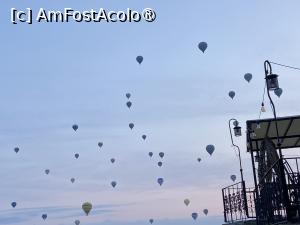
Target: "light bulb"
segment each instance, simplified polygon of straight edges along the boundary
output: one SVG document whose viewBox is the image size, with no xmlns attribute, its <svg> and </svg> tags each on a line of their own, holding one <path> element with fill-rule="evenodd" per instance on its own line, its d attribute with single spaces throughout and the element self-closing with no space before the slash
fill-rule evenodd
<svg viewBox="0 0 300 225">
<path fill-rule="evenodd" d="M 266 110 L 264 106 L 264 103 L 262 103 L 261 106 L 261 112 L 266 112 Z"/>
</svg>

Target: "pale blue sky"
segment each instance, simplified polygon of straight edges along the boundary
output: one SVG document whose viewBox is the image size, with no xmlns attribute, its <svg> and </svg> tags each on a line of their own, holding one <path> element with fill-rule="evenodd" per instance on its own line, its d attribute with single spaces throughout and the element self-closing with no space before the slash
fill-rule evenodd
<svg viewBox="0 0 300 225">
<path fill-rule="evenodd" d="M 263 76 L 263 63 L 265 59 L 300 67 L 299 1 L 201 1 L 197 0 L 183 1 L 143 1 L 139 0 L 105 1 L 17 1 L 1 1 L 0 23 L 1 27 L 0 46 L 1 69 L 0 74 L 0 140 L 1 144 L 0 167 L 0 225 L 28 225 L 41 224 L 41 215 L 48 212 L 48 219 L 42 223 L 52 225 L 71 225 L 78 217 L 84 225 L 119 225 L 148 224 L 148 218 L 155 218 L 155 224 L 174 225 L 202 223 L 214 225 L 222 222 L 222 210 L 221 188 L 232 183 L 229 178 L 231 174 L 239 175 L 238 162 L 230 143 L 227 121 L 235 116 L 244 128 L 246 119 L 254 119 L 258 117 L 264 83 Z M 42 7 L 51 10 L 61 10 L 66 7 L 82 10 L 101 7 L 114 10 L 154 8 L 158 19 L 152 23 L 87 23 L 14 25 L 10 23 L 10 11 L 12 7 L 22 9 L 29 7 L 36 10 Z M 280 84 L 284 91 L 280 99 L 275 96 L 279 116 L 299 114 L 299 91 L 300 77 L 299 72 L 274 66 L 273 70 L 280 75 Z M 237 140 L 241 147 L 247 185 L 252 187 L 252 180 L 249 156 L 245 151 L 245 135 Z M 80 208 L 83 201 L 90 201 L 96 206 L 89 217 L 84 216 Z M 159 151 L 165 152 L 164 166 L 158 169 L 157 165 Z M 205 152 L 206 144 L 215 144 L 216 150 L 212 157 Z M 196 46 L 203 40 L 209 44 L 204 55 Z M 131 93 L 132 108 L 127 110 L 125 95 L 127 91 Z M 249 84 L 243 79 L 244 73 L 253 73 L 253 79 Z M 196 223 L 192 220 L 190 214 L 195 211 L 201 213 Z M 135 60 L 136 55 L 144 55 L 144 62 L 139 66 Z M 165 177 L 165 184 L 160 188 L 156 182 L 157 177 Z M 233 101 L 226 94 L 234 89 L 237 95 Z M 111 180 L 119 181 L 117 187 L 113 190 L 110 185 Z M 187 208 L 183 203 L 184 198 L 190 198 L 191 204 Z M 80 126 L 76 134 L 71 127 L 75 122 Z M 209 208 L 209 214 L 206 218 L 201 211 L 205 208 Z M 13 200 L 18 202 L 16 209 L 12 209 L 10 204 Z M 130 122 L 136 123 L 132 132 L 127 126 Z M 263 117 L 272 116 L 267 102 L 267 112 Z M 105 144 L 100 151 L 97 145 L 100 140 Z M 148 151 L 154 151 L 153 159 L 149 159 Z M 142 133 L 148 135 L 146 142 L 141 139 Z M 80 159 L 74 160 L 74 153 L 80 153 Z M 17 146 L 21 149 L 16 155 L 13 150 Z M 48 167 L 51 171 L 47 177 L 44 172 Z M 116 163 L 112 165 L 109 160 L 116 157 Z M 77 178 L 74 184 L 69 181 L 71 177 Z M 203 158 L 201 163 L 196 162 L 198 157 Z"/>
</svg>

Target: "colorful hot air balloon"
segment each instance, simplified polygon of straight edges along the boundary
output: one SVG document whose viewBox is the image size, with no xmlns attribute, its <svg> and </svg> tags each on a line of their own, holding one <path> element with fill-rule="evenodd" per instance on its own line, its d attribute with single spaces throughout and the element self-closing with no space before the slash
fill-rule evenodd
<svg viewBox="0 0 300 225">
<path fill-rule="evenodd" d="M 79 220 L 75 220 L 74 224 L 75 222 L 75 225 L 79 225 L 80 223 L 80 221 Z"/>
<path fill-rule="evenodd" d="M 116 161 L 114 160 L 116 159 L 112 158 L 110 159 L 111 163 L 114 163 Z"/>
<path fill-rule="evenodd" d="M 111 184 L 112 187 L 115 188 L 117 184 L 117 182 L 116 181 L 112 181 Z"/>
<path fill-rule="evenodd" d="M 190 203 L 190 200 L 189 199 L 186 199 L 185 198 L 184 203 L 187 207 Z"/>
<path fill-rule="evenodd" d="M 19 152 L 19 148 L 17 147 L 14 148 L 15 153 L 18 153 Z"/>
<path fill-rule="evenodd" d="M 140 65 L 143 61 L 143 56 L 137 56 L 136 59 L 136 60 Z"/>
<path fill-rule="evenodd" d="M 153 152 L 149 152 L 148 154 L 151 158 L 153 156 Z"/>
<path fill-rule="evenodd" d="M 212 155 L 215 149 L 214 145 L 210 145 L 212 144 L 206 146 L 206 151 L 211 155 Z"/>
<path fill-rule="evenodd" d="M 155 221 L 153 219 L 149 219 L 150 224 L 151 224 Z"/>
<path fill-rule="evenodd" d="M 45 220 L 47 219 L 47 214 L 42 214 L 42 219 Z"/>
<path fill-rule="evenodd" d="M 208 213 L 208 209 L 204 209 L 203 212 L 206 216 Z"/>
<path fill-rule="evenodd" d="M 158 166 L 160 167 L 164 164 L 162 162 L 158 162 Z"/>
<path fill-rule="evenodd" d="M 99 149 L 100 148 L 103 146 L 103 142 L 98 142 Z"/>
<path fill-rule="evenodd" d="M 278 88 L 274 90 L 274 92 L 276 95 L 276 96 L 280 98 L 280 97 L 282 94 L 283 90 L 280 88 Z"/>
<path fill-rule="evenodd" d="M 135 128 L 134 127 L 134 124 L 133 123 L 129 123 L 130 130 L 131 129 Z"/>
<path fill-rule="evenodd" d="M 79 154 L 77 153 L 74 155 L 77 160 L 79 158 Z"/>
<path fill-rule="evenodd" d="M 11 205 L 14 209 L 17 205 L 17 203 L 16 202 L 12 202 Z"/>
<path fill-rule="evenodd" d="M 162 186 L 163 182 L 164 184 L 164 179 L 162 178 L 158 178 L 157 181 L 160 186 Z"/>
<path fill-rule="evenodd" d="M 128 101 L 126 104 L 128 108 L 131 108 L 132 104 L 132 102 Z"/>
<path fill-rule="evenodd" d="M 131 95 L 130 93 L 126 93 L 127 100 L 128 99 L 132 96 Z"/>
<path fill-rule="evenodd" d="M 201 158 L 197 158 L 197 161 L 200 162 L 201 162 Z"/>
<path fill-rule="evenodd" d="M 77 123 L 76 125 L 75 123 L 72 127 L 74 131 L 77 131 L 78 127 Z"/>
<path fill-rule="evenodd" d="M 71 178 L 70 180 L 73 184 L 75 182 L 75 178 Z"/>
<path fill-rule="evenodd" d="M 250 82 L 252 78 L 252 74 L 251 73 L 247 73 L 244 75 L 244 79 L 248 82 Z"/>
<path fill-rule="evenodd" d="M 159 155 L 162 159 L 164 156 L 164 152 L 160 152 Z"/>
<path fill-rule="evenodd" d="M 199 214 L 195 212 L 191 214 L 192 217 L 195 221 L 197 219 L 198 215 Z"/>
<path fill-rule="evenodd" d="M 228 93 L 229 97 L 233 99 L 235 96 L 235 92 L 233 91 L 231 91 Z"/>
<path fill-rule="evenodd" d="M 231 175 L 230 177 L 233 182 L 235 182 L 236 179 L 236 175 Z"/>
<path fill-rule="evenodd" d="M 47 168 L 45 171 L 45 175 L 46 173 L 48 175 L 50 172 L 49 168 L 48 170 Z"/>
<path fill-rule="evenodd" d="M 146 135 L 142 135 L 142 139 L 145 140 L 147 136 Z"/>
<path fill-rule="evenodd" d="M 198 44 L 198 48 L 204 53 L 207 48 L 207 46 L 208 46 L 206 42 L 201 42 Z"/>
<path fill-rule="evenodd" d="M 92 204 L 88 202 L 86 202 L 82 204 L 82 207 L 83 211 L 86 213 L 87 217 L 90 212 L 92 208 Z"/>
</svg>

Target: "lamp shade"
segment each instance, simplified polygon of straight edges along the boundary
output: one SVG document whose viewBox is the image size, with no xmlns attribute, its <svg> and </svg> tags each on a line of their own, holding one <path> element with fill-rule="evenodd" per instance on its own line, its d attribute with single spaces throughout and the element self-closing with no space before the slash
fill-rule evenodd
<svg viewBox="0 0 300 225">
<path fill-rule="evenodd" d="M 242 135 L 241 128 L 240 126 L 236 126 L 232 129 L 234 129 L 234 135 L 237 137 Z"/>
<path fill-rule="evenodd" d="M 267 88 L 270 90 L 275 90 L 279 88 L 278 77 L 278 75 L 274 74 L 269 74 L 271 75 L 267 75 L 266 80 L 267 84 Z"/>
</svg>

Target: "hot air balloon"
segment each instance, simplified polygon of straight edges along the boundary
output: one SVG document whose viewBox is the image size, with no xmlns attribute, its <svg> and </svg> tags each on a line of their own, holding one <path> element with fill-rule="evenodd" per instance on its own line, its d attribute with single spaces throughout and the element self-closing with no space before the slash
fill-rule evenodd
<svg viewBox="0 0 300 225">
<path fill-rule="evenodd" d="M 111 184 L 113 188 L 115 188 L 117 184 L 117 182 L 116 181 L 112 181 Z"/>
<path fill-rule="evenodd" d="M 45 172 L 47 175 L 51 172 L 50 171 L 49 169 L 46 169 Z"/>
<path fill-rule="evenodd" d="M 112 158 L 110 159 L 111 163 L 114 163 L 116 161 L 114 160 L 116 159 Z"/>
<path fill-rule="evenodd" d="M 206 151 L 211 155 L 212 155 L 215 149 L 214 145 L 210 145 L 212 144 L 206 146 Z"/>
<path fill-rule="evenodd" d="M 248 82 L 250 82 L 252 78 L 252 74 L 251 73 L 247 73 L 244 75 L 244 79 Z"/>
<path fill-rule="evenodd" d="M 75 220 L 74 224 L 75 222 L 75 225 L 79 225 L 80 223 L 80 221 L 79 220 Z"/>
<path fill-rule="evenodd" d="M 128 101 L 126 104 L 129 109 L 132 105 L 132 102 Z"/>
<path fill-rule="evenodd" d="M 189 199 L 186 199 L 185 198 L 184 203 L 187 207 L 190 203 L 190 200 Z"/>
<path fill-rule="evenodd" d="M 158 166 L 160 167 L 164 164 L 162 162 L 158 162 Z"/>
<path fill-rule="evenodd" d="M 235 96 L 235 92 L 233 91 L 231 91 L 228 93 L 229 97 L 233 99 Z"/>
<path fill-rule="evenodd" d="M 130 129 L 133 129 L 134 125 L 135 124 L 131 123 L 129 125 Z"/>
<path fill-rule="evenodd" d="M 206 216 L 208 213 L 208 209 L 204 209 L 203 212 Z"/>
<path fill-rule="evenodd" d="M 149 152 L 148 154 L 151 158 L 153 156 L 153 152 Z"/>
<path fill-rule="evenodd" d="M 12 202 L 11 205 L 14 209 L 17 205 L 17 203 L 16 202 Z"/>
<path fill-rule="evenodd" d="M 136 59 L 136 60 L 140 65 L 143 61 L 143 56 L 137 56 Z"/>
<path fill-rule="evenodd" d="M 98 146 L 101 148 L 103 146 L 103 142 L 98 142 Z"/>
<path fill-rule="evenodd" d="M 230 177 L 233 182 L 235 182 L 236 179 L 236 175 L 231 175 Z"/>
<path fill-rule="evenodd" d="M 76 125 L 75 123 L 72 127 L 74 131 L 77 131 L 78 127 L 77 123 Z"/>
<path fill-rule="evenodd" d="M 164 152 L 160 152 L 159 155 L 162 159 L 164 156 Z"/>
<path fill-rule="evenodd" d="M 198 44 L 198 48 L 204 53 L 207 48 L 207 46 L 208 46 L 206 42 L 201 42 Z"/>
<path fill-rule="evenodd" d="M 195 213 L 195 212 L 191 214 L 192 217 L 195 221 L 197 219 L 198 215 L 198 213 Z"/>
<path fill-rule="evenodd" d="M 77 153 L 74 155 L 77 160 L 79 158 L 79 154 Z"/>
<path fill-rule="evenodd" d="M 83 211 L 86 213 L 87 217 L 90 212 L 92 208 L 92 204 L 88 202 L 86 202 L 82 204 L 82 207 Z"/>
<path fill-rule="evenodd" d="M 151 224 L 155 221 L 153 219 L 149 219 L 150 224 Z"/>
<path fill-rule="evenodd" d="M 274 90 L 274 93 L 278 96 L 276 97 L 280 97 L 282 94 L 283 90 L 280 88 L 278 88 Z"/>
<path fill-rule="evenodd" d="M 128 99 L 132 96 L 131 95 L 130 93 L 126 93 L 127 100 Z"/>
<path fill-rule="evenodd" d="M 197 161 L 200 162 L 201 162 L 201 158 L 197 158 Z"/>
<path fill-rule="evenodd" d="M 70 180 L 73 184 L 75 182 L 75 178 L 71 178 Z"/>
<path fill-rule="evenodd" d="M 147 136 L 146 135 L 142 135 L 142 139 L 145 140 Z"/>
<path fill-rule="evenodd" d="M 162 178 L 158 178 L 157 181 L 160 186 L 162 186 L 162 185 L 164 181 L 164 179 Z"/>
<path fill-rule="evenodd" d="M 45 220 L 47 219 L 47 214 L 42 214 L 42 219 Z"/>
<path fill-rule="evenodd" d="M 18 153 L 19 152 L 19 148 L 17 147 L 14 148 L 15 153 Z"/>
</svg>

